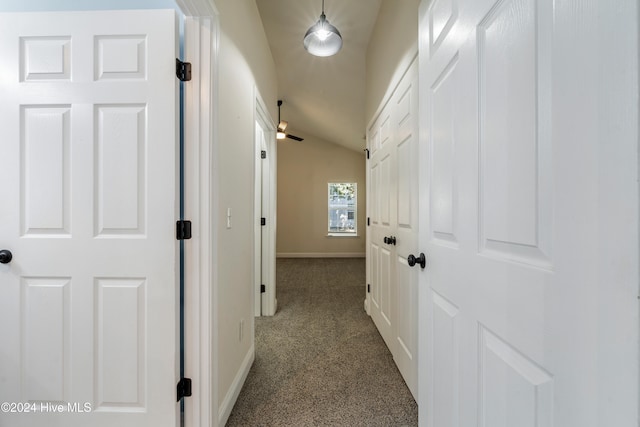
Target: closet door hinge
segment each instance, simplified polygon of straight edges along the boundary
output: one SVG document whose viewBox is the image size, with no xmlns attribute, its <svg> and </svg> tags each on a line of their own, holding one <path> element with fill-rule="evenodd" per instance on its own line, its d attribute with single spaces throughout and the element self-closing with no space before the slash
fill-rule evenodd
<svg viewBox="0 0 640 427">
<path fill-rule="evenodd" d="M 185 81 L 191 81 L 191 63 L 187 62 L 183 62 L 176 58 L 176 75 L 179 80 L 184 82 Z"/>
<path fill-rule="evenodd" d="M 261 226 L 265 226 L 266 224 L 266 218 L 262 217 L 264 218 L 261 218 Z"/>
<path fill-rule="evenodd" d="M 267 152 L 265 150 L 261 150 L 261 159 L 266 159 L 267 157 Z"/>
<path fill-rule="evenodd" d="M 370 153 L 369 149 L 364 149 L 364 150 L 366 153 L 366 158 L 369 159 L 370 157 Z"/>
<path fill-rule="evenodd" d="M 260 291 L 261 293 L 265 293 L 266 291 L 266 285 L 262 284 L 260 286 Z"/>
<path fill-rule="evenodd" d="M 177 401 L 179 401 L 184 397 L 188 397 L 192 396 L 192 383 L 190 378 L 183 378 L 178 382 L 177 387 Z"/>
<path fill-rule="evenodd" d="M 192 235 L 192 226 L 191 221 L 185 220 L 179 220 L 176 224 L 176 240 L 186 240 L 191 239 Z"/>
<path fill-rule="evenodd" d="M 368 284 L 367 285 L 367 293 L 370 293 L 370 286 L 372 285 Z"/>
</svg>

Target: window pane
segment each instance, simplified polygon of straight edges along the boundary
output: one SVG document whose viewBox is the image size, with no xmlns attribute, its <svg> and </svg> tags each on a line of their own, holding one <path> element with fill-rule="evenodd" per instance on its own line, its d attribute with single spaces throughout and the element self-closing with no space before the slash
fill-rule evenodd
<svg viewBox="0 0 640 427">
<path fill-rule="evenodd" d="M 329 183 L 329 195 L 328 199 L 329 217 L 329 233 L 357 233 L 356 212 L 357 200 L 356 183 Z"/>
</svg>

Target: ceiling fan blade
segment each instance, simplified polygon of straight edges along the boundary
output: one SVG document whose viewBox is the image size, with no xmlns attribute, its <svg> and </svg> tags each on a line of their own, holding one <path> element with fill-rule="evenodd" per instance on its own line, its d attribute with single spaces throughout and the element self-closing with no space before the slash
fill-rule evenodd
<svg viewBox="0 0 640 427">
<path fill-rule="evenodd" d="M 286 137 L 297 141 L 302 141 L 305 139 L 294 135 L 288 134 L 287 133 Z"/>
</svg>

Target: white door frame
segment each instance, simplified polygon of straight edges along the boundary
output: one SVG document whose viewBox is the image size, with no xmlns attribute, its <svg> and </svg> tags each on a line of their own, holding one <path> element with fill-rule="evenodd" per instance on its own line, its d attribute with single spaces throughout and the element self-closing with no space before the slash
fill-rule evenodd
<svg viewBox="0 0 640 427">
<path fill-rule="evenodd" d="M 277 221 L 277 152 L 276 125 L 270 115 L 268 115 L 270 125 L 269 132 L 266 139 L 268 156 L 266 160 L 268 167 L 266 179 L 263 173 L 263 197 L 262 201 L 263 207 L 267 214 L 267 227 L 264 231 L 263 238 L 263 251 L 262 256 L 263 276 L 267 278 L 267 286 L 262 298 L 262 315 L 267 316 L 274 316 L 277 310 L 276 285 L 276 243 Z"/>
<path fill-rule="evenodd" d="M 256 86 L 255 91 L 255 113 L 254 122 L 262 128 L 266 145 L 267 158 L 263 160 L 259 156 L 262 146 L 262 141 L 255 139 L 254 196 L 254 218 L 260 218 L 263 214 L 267 220 L 265 226 L 256 225 L 254 229 L 254 281 L 255 291 L 254 316 L 271 316 L 275 314 L 277 306 L 276 295 L 275 265 L 277 212 L 276 207 L 276 163 L 277 159 L 276 132 L 276 125 L 268 112 L 268 109 Z M 265 294 L 261 293 L 262 276 L 266 278 L 266 287 Z M 262 172 L 266 166 L 267 176 Z"/>
<path fill-rule="evenodd" d="M 262 227 L 260 219 L 263 215 L 262 208 L 262 164 L 261 151 L 266 149 L 263 142 L 266 131 L 264 123 L 262 120 L 262 106 L 260 100 L 257 96 L 256 102 L 254 140 L 254 189 L 253 222 L 254 227 L 253 246 L 254 250 L 253 259 L 253 277 L 254 299 L 253 309 L 255 318 L 262 315 L 262 294 L 261 290 L 262 278 Z"/>
<path fill-rule="evenodd" d="M 185 181 L 185 218 L 191 220 L 193 225 L 193 237 L 185 243 L 185 376 L 191 378 L 193 397 L 185 399 L 185 426 L 218 426 L 218 386 L 215 380 L 218 376 L 216 358 L 218 351 L 217 329 L 213 327 L 218 313 L 217 277 L 214 273 L 217 268 L 218 241 L 214 237 L 215 225 L 218 221 L 218 200 L 213 190 L 219 186 L 218 165 L 218 136 L 216 132 L 218 120 L 218 85 L 213 75 L 218 76 L 219 28 L 218 13 L 213 0 L 176 0 L 176 4 L 185 15 L 184 30 L 184 59 L 192 64 L 193 80 L 185 85 L 184 101 Z"/>
</svg>

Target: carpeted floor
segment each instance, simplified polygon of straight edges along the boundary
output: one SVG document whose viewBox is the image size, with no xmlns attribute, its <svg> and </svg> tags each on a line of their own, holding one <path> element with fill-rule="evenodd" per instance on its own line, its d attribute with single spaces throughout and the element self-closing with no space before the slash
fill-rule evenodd
<svg viewBox="0 0 640 427">
<path fill-rule="evenodd" d="M 363 310 L 365 295 L 365 259 L 277 259 L 277 289 L 278 311 L 274 317 L 256 318 L 256 359 L 226 426 L 252 427 L 257 426 L 417 426 L 417 406 L 394 363 L 391 355 L 370 318 Z"/>
</svg>

